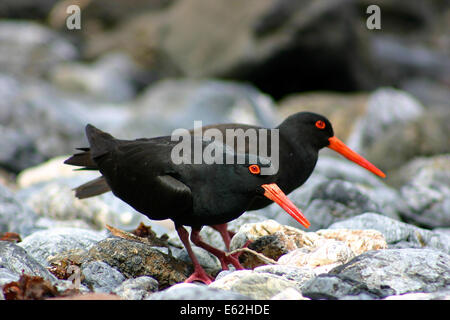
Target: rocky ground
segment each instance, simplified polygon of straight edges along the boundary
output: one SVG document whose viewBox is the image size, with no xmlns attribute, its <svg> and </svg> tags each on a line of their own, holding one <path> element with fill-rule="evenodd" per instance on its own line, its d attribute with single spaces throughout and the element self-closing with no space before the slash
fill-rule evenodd
<svg viewBox="0 0 450 320">
<path fill-rule="evenodd" d="M 322 1 L 305 1 L 306 10 L 300 10 L 290 1 L 249 1 L 236 12 L 221 7 L 238 5 L 236 1 L 214 1 L 218 7 L 204 5 L 202 19 L 191 18 L 199 9 L 193 1 L 133 1 L 134 10 L 126 11 L 120 5 L 102 6 L 102 1 L 86 1 L 85 19 L 91 27 L 75 34 L 62 30 L 60 7 L 47 14 L 57 1 L 11 1 L 15 6 L 0 4 L 0 12 L 9 17 L 30 19 L 19 6 L 30 9 L 38 20 L 0 20 L 0 239 L 0 299 L 26 299 L 90 297 L 114 299 L 283 299 L 450 299 L 450 111 L 448 41 L 448 8 L 438 1 L 423 2 L 422 6 L 408 6 L 408 1 L 386 1 L 386 33 L 366 34 L 357 28 L 352 32 L 343 32 L 363 18 L 355 10 L 343 10 L 350 3 L 364 7 L 365 1 L 334 1 L 332 6 L 324 6 Z M 77 147 L 86 146 L 83 127 L 89 122 L 121 138 L 131 138 L 169 134 L 176 128 L 192 128 L 194 120 L 202 119 L 204 124 L 236 121 L 272 127 L 291 114 L 305 109 L 329 116 L 336 135 L 388 174 L 384 181 L 327 150 L 322 150 L 316 169 L 307 182 L 288 196 L 312 222 L 307 231 L 277 206 L 246 213 L 229 225 L 235 233 L 231 250 L 239 250 L 248 239 L 253 242 L 239 257 L 246 270 L 221 270 L 217 259 L 198 247 L 193 248 L 205 269 L 217 278 L 211 285 L 183 284 L 193 267 L 170 222 L 152 222 L 109 193 L 91 199 L 77 200 L 71 189 L 97 176 L 86 172 L 75 172 L 61 162 Z M 296 93 L 289 86 L 297 80 L 281 78 L 292 65 L 282 63 L 293 56 L 304 62 L 300 79 L 295 84 L 303 91 L 337 71 L 329 68 L 338 65 L 350 70 L 341 84 L 329 80 L 328 88 L 351 90 L 352 94 L 320 91 Z M 218 233 L 206 226 L 200 234 L 212 245 L 224 249 Z M 210 29 L 211 33 L 192 41 L 186 31 Z M 392 17 L 404 16 L 415 21 L 409 28 L 398 25 Z M 309 56 L 319 58 L 326 51 L 330 57 L 323 66 Z M 356 43 L 356 50 L 347 50 L 348 42 Z M 237 45 L 223 47 L 233 39 Z M 326 22 L 338 23 L 332 29 Z"/>
<path fill-rule="evenodd" d="M 68 172 L 59 158 L 23 172 L 19 177 L 16 191 L 0 185 L 0 225 L 4 241 L 0 241 L 0 279 L 4 298 L 16 297 L 18 291 L 25 295 L 32 289 L 24 275 L 41 277 L 52 290 L 43 291 L 39 298 L 74 294 L 72 287 L 78 285 L 76 293 L 106 293 L 125 299 L 408 299 L 450 299 L 450 241 L 448 201 L 450 197 L 450 155 L 444 155 L 415 160 L 405 166 L 404 184 L 399 188 L 392 188 L 345 160 L 323 156 L 320 160 L 317 169 L 307 183 L 289 196 L 305 213 L 312 223 L 310 231 L 301 230 L 295 221 L 274 206 L 255 212 L 248 212 L 230 224 L 230 229 L 236 232 L 231 244 L 231 250 L 240 249 L 247 240 L 252 240 L 248 250 L 241 253 L 240 260 L 247 270 L 235 271 L 221 271 L 217 259 L 202 249 L 195 247 L 195 251 L 205 269 L 217 278 L 211 285 L 181 283 L 192 271 L 192 265 L 176 234 L 168 224 L 156 223 L 144 218 L 110 195 L 80 201 L 74 197 L 71 188 L 83 180 L 85 173 Z M 203 238 L 216 247 L 224 248 L 218 233 L 206 226 L 202 231 Z M 135 229 L 134 233 L 122 232 L 115 228 L 105 229 L 105 224 L 130 230 L 141 221 L 148 226 Z M 5 231 L 18 233 L 14 236 Z"/>
</svg>

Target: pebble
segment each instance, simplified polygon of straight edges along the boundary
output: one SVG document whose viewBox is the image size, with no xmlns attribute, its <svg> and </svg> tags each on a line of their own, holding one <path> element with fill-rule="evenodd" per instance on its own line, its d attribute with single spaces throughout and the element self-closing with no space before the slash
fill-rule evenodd
<svg viewBox="0 0 450 320">
<path fill-rule="evenodd" d="M 105 293 L 109 293 L 124 282 L 126 278 L 117 270 L 113 268 L 107 264 L 101 261 L 92 261 L 84 264 L 81 269 L 82 274 L 84 277 L 83 283 L 94 290 L 94 292 Z"/>
<path fill-rule="evenodd" d="M 144 300 L 150 297 L 153 293 L 158 291 L 158 281 L 151 277 L 147 276 L 142 276 L 134 278 L 125 280 L 118 286 L 112 291 L 123 299 L 128 300 Z"/>
</svg>

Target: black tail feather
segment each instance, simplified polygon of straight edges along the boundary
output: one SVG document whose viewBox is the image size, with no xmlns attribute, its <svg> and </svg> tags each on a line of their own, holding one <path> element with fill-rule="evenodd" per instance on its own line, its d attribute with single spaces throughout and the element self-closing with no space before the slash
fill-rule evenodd
<svg viewBox="0 0 450 320">
<path fill-rule="evenodd" d="M 78 148 L 78 150 L 84 150 L 83 152 L 74 154 L 71 157 L 64 161 L 65 164 L 83 167 L 87 169 L 88 170 L 98 170 L 98 168 L 94 161 L 92 160 L 90 150 L 89 148 Z"/>
<path fill-rule="evenodd" d="M 82 167 L 74 170 L 78 171 L 83 170 L 97 170 L 99 169 L 94 160 L 108 152 L 117 144 L 117 140 L 109 134 L 102 131 L 89 124 L 86 127 L 86 135 L 89 141 L 90 147 L 77 148 L 80 152 L 73 155 L 71 157 L 64 161 L 65 164 L 77 166 Z M 101 176 L 75 188 L 75 196 L 80 199 L 84 199 L 102 194 L 111 190 L 104 177 Z"/>
<path fill-rule="evenodd" d="M 81 185 L 74 189 L 75 191 L 75 196 L 80 199 L 83 199 L 95 196 L 102 194 L 111 190 L 104 177 L 102 176 Z"/>
</svg>

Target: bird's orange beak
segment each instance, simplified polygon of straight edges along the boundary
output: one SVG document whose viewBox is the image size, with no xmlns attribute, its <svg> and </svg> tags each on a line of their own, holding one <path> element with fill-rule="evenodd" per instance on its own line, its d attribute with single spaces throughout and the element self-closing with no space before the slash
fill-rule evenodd
<svg viewBox="0 0 450 320">
<path fill-rule="evenodd" d="M 274 183 L 270 184 L 265 184 L 261 186 L 265 191 L 264 196 L 277 203 L 281 207 L 289 214 L 301 224 L 307 228 L 310 226 L 310 223 L 300 210 L 293 204 L 278 186 L 277 184 Z"/>
<path fill-rule="evenodd" d="M 368 161 L 364 158 L 352 150 L 341 141 L 337 138 L 333 136 L 333 137 L 329 138 L 329 144 L 328 148 L 329 148 L 339 153 L 348 159 L 354 162 L 375 174 L 383 178 L 387 177 L 383 172 Z"/>
</svg>

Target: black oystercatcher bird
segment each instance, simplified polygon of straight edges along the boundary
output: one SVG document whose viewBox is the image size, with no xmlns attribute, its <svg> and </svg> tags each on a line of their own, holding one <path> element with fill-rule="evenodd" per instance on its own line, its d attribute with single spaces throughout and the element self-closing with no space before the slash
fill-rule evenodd
<svg viewBox="0 0 450 320">
<path fill-rule="evenodd" d="M 188 231 L 182 226 L 192 226 L 190 238 L 194 244 L 203 248 L 218 257 L 224 269 L 228 269 L 229 262 L 238 269 L 243 269 L 237 258 L 211 246 L 202 240 L 199 233 L 202 226 L 209 225 L 219 230 L 229 245 L 229 233 L 221 227 L 246 211 L 255 199 L 265 196 L 277 203 L 305 227 L 309 227 L 309 222 L 273 181 L 276 175 L 261 175 L 261 169 L 271 167 L 270 160 L 262 157 L 256 157 L 256 161 L 252 164 L 249 155 L 236 153 L 221 142 L 210 141 L 197 137 L 192 139 L 193 144 L 200 139 L 204 148 L 212 143 L 222 145 L 224 163 L 227 156 L 232 155 L 235 159 L 232 164 L 206 163 L 197 164 L 187 163 L 175 164 L 172 157 L 172 150 L 179 142 L 172 141 L 170 136 L 149 139 L 119 140 L 91 125 L 86 125 L 86 134 L 91 148 L 81 148 L 82 152 L 74 155 L 65 161 L 66 164 L 77 165 L 89 170 L 99 170 L 109 189 L 118 197 L 151 219 L 159 220 L 168 218 L 174 221 L 179 236 L 185 246 L 194 265 L 194 273 L 185 281 L 190 282 L 197 280 L 209 283 L 213 280 L 199 264 L 190 246 Z M 103 187 L 98 190 L 98 178 L 76 189 L 76 195 L 81 198 L 105 191 Z"/>
<path fill-rule="evenodd" d="M 275 183 L 287 194 L 302 185 L 308 179 L 316 165 L 318 158 L 318 153 L 322 148 L 327 147 L 337 152 L 345 157 L 375 174 L 383 178 L 386 177 L 384 173 L 368 161 L 345 145 L 342 141 L 335 136 L 331 123 L 326 117 L 312 112 L 300 112 L 292 115 L 285 119 L 280 125 L 275 128 L 279 130 L 279 169 L 277 173 Z M 224 138 L 227 130 L 232 130 L 243 129 L 238 135 L 245 135 L 246 130 L 251 129 L 259 130 L 264 128 L 251 125 L 230 123 L 232 124 L 221 124 L 205 126 L 202 129 L 202 133 L 211 128 L 218 129 L 221 133 Z M 222 141 L 234 147 L 236 152 L 248 153 L 250 149 L 247 139 L 243 147 L 239 150 L 237 140 L 242 137 L 238 137 L 233 141 Z M 254 202 L 249 210 L 254 210 L 262 208 L 272 203 L 269 199 L 261 199 Z M 270 128 L 267 132 L 267 140 L 270 154 L 271 140 L 270 131 L 274 130 Z"/>
<path fill-rule="evenodd" d="M 325 147 L 332 149 L 352 161 L 381 177 L 385 177 L 384 173 L 362 157 L 350 149 L 334 135 L 332 126 L 328 119 L 321 115 L 309 112 L 302 112 L 291 115 L 276 128 L 267 130 L 268 154 L 271 154 L 271 130 L 278 130 L 279 136 L 279 170 L 270 179 L 270 185 L 282 190 L 287 194 L 303 184 L 311 174 L 317 162 L 319 150 Z M 249 129 L 264 129 L 260 127 L 242 124 L 220 124 L 203 127 L 202 132 L 213 128 L 221 132 L 223 137 L 226 137 L 226 130 L 242 129 L 234 141 L 222 141 L 230 144 L 236 153 L 248 154 L 250 150 L 248 140 L 240 148 L 236 141 Z M 82 199 L 100 194 L 114 189 L 102 171 L 103 176 L 76 188 L 76 196 Z M 75 155 L 66 161 L 66 163 L 98 170 L 99 166 L 94 161 L 96 155 L 88 148 L 84 148 L 82 153 Z M 228 249 L 231 233 L 227 231 L 227 222 L 234 218 L 226 220 L 218 219 L 211 223 L 214 228 L 220 232 Z M 276 198 L 267 199 L 268 190 L 265 197 L 255 197 L 246 209 L 247 211 L 262 208 L 272 203 Z M 145 153 L 149 158 L 159 156 L 153 153 L 155 151 L 142 152 L 141 158 Z M 143 160 L 136 156 L 131 162 L 135 164 Z M 181 239 L 186 238 L 185 231 L 179 231 Z M 145 203 L 149 194 L 145 194 L 140 201 Z M 197 230 L 193 230 L 191 237 L 196 238 L 198 234 Z M 135 183 L 133 188 L 140 188 L 139 184 Z M 154 139 L 138 139 L 142 142 Z"/>
</svg>

